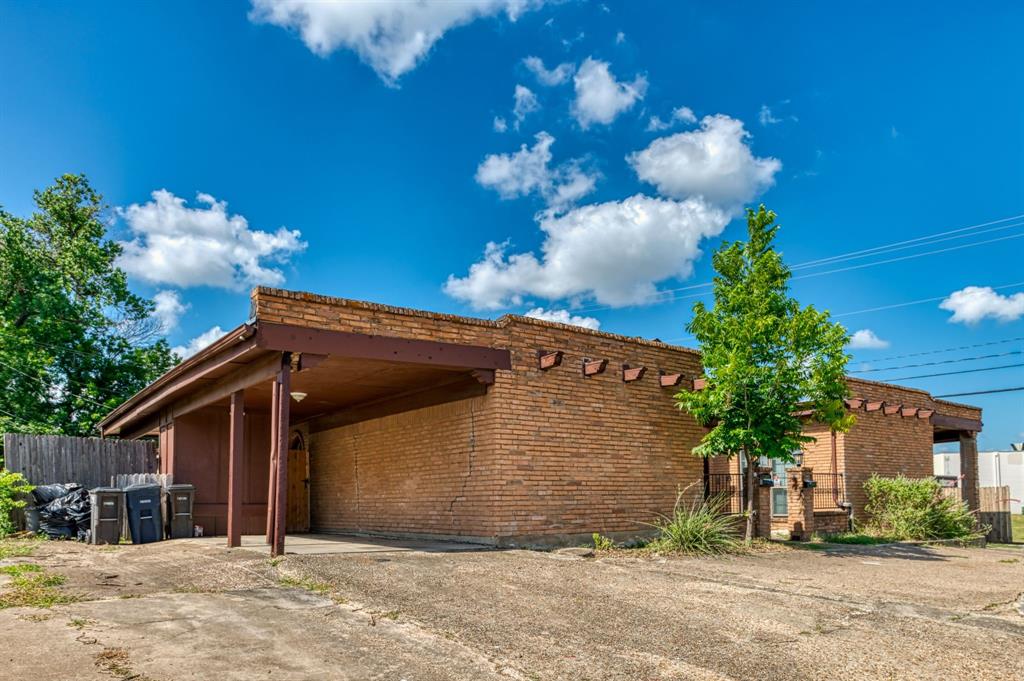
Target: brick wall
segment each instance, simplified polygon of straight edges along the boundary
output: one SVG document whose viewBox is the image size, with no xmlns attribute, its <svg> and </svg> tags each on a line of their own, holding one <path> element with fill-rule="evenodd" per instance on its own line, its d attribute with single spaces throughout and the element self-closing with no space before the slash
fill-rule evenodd
<svg viewBox="0 0 1024 681">
<path fill-rule="evenodd" d="M 489 321 L 263 288 L 253 292 L 253 309 L 260 320 L 355 332 L 509 348 L 513 369 L 498 372 L 487 396 L 376 419 L 315 434 L 310 437 L 312 522 L 320 530 L 443 534 L 505 540 L 512 537 L 556 540 L 598 533 L 634 533 L 657 514 L 670 512 L 679 489 L 702 480 L 703 462 L 690 453 L 705 431 L 673 405 L 674 388 L 659 387 L 658 370 L 691 378 L 701 374 L 698 352 L 661 343 L 511 316 Z M 932 429 L 927 420 L 860 412 L 853 430 L 837 439 L 837 466 L 848 473 L 848 488 L 858 509 L 863 505 L 862 481 L 872 472 L 883 474 L 930 475 Z M 935 409 L 936 403 L 924 392 L 851 379 L 853 394 Z M 819 439 L 805 448 L 805 463 L 819 472 L 832 471 L 831 440 L 826 428 L 810 424 L 806 432 Z M 543 372 L 537 365 L 538 350 L 564 352 L 561 365 Z M 608 359 L 605 373 L 583 377 L 583 359 Z M 628 383 L 623 381 L 623 365 L 647 367 L 643 379 Z M 972 407 L 941 403 L 943 413 L 979 417 Z M 711 471 L 739 470 L 737 461 L 712 460 Z"/>
</svg>

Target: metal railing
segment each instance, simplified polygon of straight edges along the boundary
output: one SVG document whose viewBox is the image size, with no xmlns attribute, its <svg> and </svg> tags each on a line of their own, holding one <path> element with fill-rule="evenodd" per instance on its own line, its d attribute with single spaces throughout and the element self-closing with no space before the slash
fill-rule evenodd
<svg viewBox="0 0 1024 681">
<path fill-rule="evenodd" d="M 738 473 L 710 473 L 705 476 L 705 498 L 723 497 L 723 512 L 731 514 L 737 514 L 742 512 L 744 507 L 744 499 L 742 491 L 742 475 Z"/>
<path fill-rule="evenodd" d="M 846 501 L 845 477 L 843 473 L 825 473 L 813 472 L 813 480 L 817 483 L 813 490 L 813 505 L 815 511 L 838 510 L 842 508 L 841 504 Z"/>
</svg>

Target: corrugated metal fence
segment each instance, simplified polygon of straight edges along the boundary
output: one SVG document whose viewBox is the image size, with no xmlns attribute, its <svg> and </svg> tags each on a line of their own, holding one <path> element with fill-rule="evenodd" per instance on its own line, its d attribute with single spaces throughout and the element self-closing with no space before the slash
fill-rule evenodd
<svg viewBox="0 0 1024 681">
<path fill-rule="evenodd" d="M 87 488 L 110 485 L 114 475 L 136 473 L 151 474 L 159 472 L 155 443 L 148 441 L 122 440 L 46 435 L 34 435 L 5 433 L 3 437 L 5 468 L 24 475 L 31 484 L 78 483 Z"/>
</svg>

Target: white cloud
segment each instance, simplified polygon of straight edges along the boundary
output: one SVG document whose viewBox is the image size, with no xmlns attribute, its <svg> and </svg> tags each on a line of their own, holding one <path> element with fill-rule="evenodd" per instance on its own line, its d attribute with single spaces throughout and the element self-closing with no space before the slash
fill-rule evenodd
<svg viewBox="0 0 1024 681">
<path fill-rule="evenodd" d="M 504 199 L 511 199 L 535 193 L 541 196 L 552 210 L 563 210 L 594 190 L 598 177 L 597 173 L 588 173 L 583 170 L 579 161 L 574 159 L 554 168 L 549 165 L 552 159 L 551 147 L 556 139 L 546 132 L 539 132 L 535 138 L 535 144 L 530 148 L 524 143 L 517 152 L 506 154 L 494 154 L 487 156 L 477 169 L 475 179 L 482 186 L 496 191 Z"/>
<path fill-rule="evenodd" d="M 554 68 L 549 70 L 545 67 L 543 61 L 538 57 L 532 56 L 524 58 L 523 63 L 535 76 L 541 84 L 549 87 L 559 85 L 568 81 L 575 69 L 574 64 L 570 63 L 561 63 Z"/>
<path fill-rule="evenodd" d="M 306 46 L 317 55 L 325 57 L 341 47 L 352 50 L 388 84 L 395 84 L 400 77 L 414 68 L 426 57 L 432 47 L 449 29 L 470 23 L 478 18 L 494 16 L 503 12 L 514 22 L 523 12 L 539 7 L 545 0 L 381 0 L 354 2 L 329 2 L 322 0 L 251 0 L 253 6 L 248 16 L 252 22 L 266 23 L 297 31 Z"/>
<path fill-rule="evenodd" d="M 644 97 L 647 87 L 647 82 L 645 76 L 639 75 L 630 83 L 617 81 L 610 71 L 608 63 L 587 57 L 574 77 L 575 99 L 572 105 L 572 113 L 582 128 L 586 129 L 594 124 L 609 124 L 619 115 L 632 107 L 636 102 Z"/>
<path fill-rule="evenodd" d="M 155 306 L 153 316 L 158 320 L 160 332 L 165 335 L 176 328 L 182 315 L 189 309 L 190 305 L 183 303 L 178 292 L 170 290 L 163 290 L 156 293 L 153 298 Z"/>
<path fill-rule="evenodd" d="M 679 202 L 638 195 L 623 200 L 577 207 L 563 215 L 545 214 L 538 216 L 540 228 L 545 234 L 541 258 L 530 252 L 506 255 L 507 244 L 487 243 L 483 259 L 472 265 L 466 277 L 450 276 L 445 286 L 448 294 L 477 308 L 494 309 L 522 303 L 524 296 L 535 296 L 549 300 L 592 297 L 600 303 L 617 306 L 649 302 L 658 282 L 671 277 L 685 278 L 692 273 L 693 262 L 702 254 L 699 246 L 702 239 L 720 234 L 731 217 L 728 213 L 697 198 Z"/>
<path fill-rule="evenodd" d="M 545 309 L 541 307 L 537 307 L 532 309 L 525 313 L 525 316 L 542 320 L 555 322 L 597 330 L 600 326 L 600 322 L 597 318 L 573 315 L 567 310 L 563 309 Z"/>
<path fill-rule="evenodd" d="M 774 176 L 783 166 L 776 158 L 755 158 L 746 142 L 749 136 L 741 121 L 720 114 L 703 117 L 700 130 L 687 131 L 656 139 L 644 150 L 630 154 L 627 158 L 641 180 L 653 184 L 662 195 L 677 198 L 700 196 L 713 203 L 735 209 L 772 186 L 774 182 Z"/>
<path fill-rule="evenodd" d="M 620 31 L 616 33 L 615 42 L 617 44 L 622 44 L 625 40 L 626 38 L 624 32 Z"/>
<path fill-rule="evenodd" d="M 766 126 L 782 122 L 782 119 L 775 117 L 770 107 L 766 105 L 762 105 L 758 114 L 759 121 L 762 126 Z"/>
<path fill-rule="evenodd" d="M 499 116 L 495 116 L 493 120 L 493 128 L 495 132 L 502 133 L 506 132 L 508 127 L 507 122 L 503 117 Z"/>
<path fill-rule="evenodd" d="M 973 325 L 987 318 L 992 318 L 1005 323 L 1017 320 L 1024 316 L 1024 291 L 1009 296 L 996 293 L 992 287 L 969 286 L 952 293 L 938 305 L 941 309 L 953 312 L 948 322 Z"/>
<path fill-rule="evenodd" d="M 305 249 L 300 232 L 282 227 L 272 233 L 250 229 L 248 222 L 242 215 L 228 215 L 226 203 L 204 193 L 197 194 L 198 208 L 187 207 L 185 200 L 163 189 L 152 192 L 152 201 L 118 210 L 133 234 L 132 240 L 120 243 L 124 250 L 117 264 L 129 274 L 149 283 L 188 287 L 205 285 L 236 290 L 258 284 L 279 285 L 284 281 L 284 274 L 267 263 L 285 263 L 290 256 Z"/>
<path fill-rule="evenodd" d="M 226 332 L 219 326 L 215 326 L 190 340 L 185 346 L 176 346 L 172 348 L 172 352 L 183 359 L 190 357 L 211 344 L 225 335 Z"/>
<path fill-rule="evenodd" d="M 862 329 L 855 332 L 851 335 L 848 347 L 852 349 L 883 349 L 889 347 L 890 342 L 880 338 L 870 329 Z"/>
<path fill-rule="evenodd" d="M 693 111 L 688 107 L 683 106 L 675 108 L 667 121 L 663 121 L 659 116 L 652 116 L 648 121 L 647 131 L 663 131 L 670 128 L 678 122 L 693 123 L 697 120 Z"/>
<path fill-rule="evenodd" d="M 538 111 L 540 107 L 539 101 L 533 92 L 521 84 L 517 84 L 514 93 L 514 103 L 513 114 L 515 118 L 515 127 L 518 130 L 520 124 L 528 114 Z"/>
</svg>

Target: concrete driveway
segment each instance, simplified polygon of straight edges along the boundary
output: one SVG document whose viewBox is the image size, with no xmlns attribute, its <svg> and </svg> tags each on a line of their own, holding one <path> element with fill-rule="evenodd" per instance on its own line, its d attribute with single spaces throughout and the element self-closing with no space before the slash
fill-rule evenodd
<svg viewBox="0 0 1024 681">
<path fill-rule="evenodd" d="M 514 551 L 439 553 L 400 550 L 340 555 L 294 555 L 275 561 L 254 552 L 180 541 L 109 548 L 43 543 L 34 556 L 5 561 L 30 561 L 69 578 L 63 589 L 83 600 L 45 610 L 19 607 L 0 611 L 0 649 L 8 678 L 59 679 L 410 679 L 930 679 L 1024 679 L 1024 562 L 1019 551 L 909 547 L 851 548 L 818 552 L 788 549 L 724 559 L 641 559 L 619 555 L 585 558 L 569 554 Z"/>
</svg>

